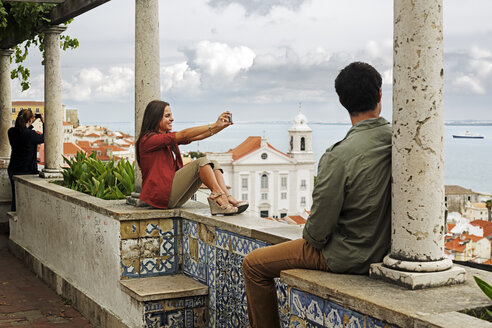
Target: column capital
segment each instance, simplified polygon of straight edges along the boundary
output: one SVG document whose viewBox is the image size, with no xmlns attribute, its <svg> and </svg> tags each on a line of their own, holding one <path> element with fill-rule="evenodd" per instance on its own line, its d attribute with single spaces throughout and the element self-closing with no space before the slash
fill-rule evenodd
<svg viewBox="0 0 492 328">
<path fill-rule="evenodd" d="M 53 25 L 43 30 L 42 32 L 46 34 L 60 34 L 64 32 L 67 28 L 67 26 L 59 25 Z"/>
<path fill-rule="evenodd" d="M 0 55 L 3 56 L 9 56 L 10 58 L 10 54 L 11 56 L 14 52 L 14 50 L 10 49 L 0 49 Z"/>
</svg>

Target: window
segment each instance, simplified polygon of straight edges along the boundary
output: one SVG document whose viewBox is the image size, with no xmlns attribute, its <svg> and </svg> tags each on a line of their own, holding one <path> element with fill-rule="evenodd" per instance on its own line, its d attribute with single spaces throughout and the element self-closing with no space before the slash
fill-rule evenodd
<svg viewBox="0 0 492 328">
<path fill-rule="evenodd" d="M 260 217 L 268 217 L 268 210 L 263 210 L 261 211 L 260 212 Z"/>
<path fill-rule="evenodd" d="M 447 201 L 447 195 L 445 198 L 445 201 Z"/>
<path fill-rule="evenodd" d="M 263 200 L 267 200 L 268 198 L 268 193 L 261 193 L 261 199 Z"/>
<path fill-rule="evenodd" d="M 247 193 L 243 193 L 241 196 L 241 198 L 243 201 L 247 201 L 248 199 L 248 194 Z"/>
<path fill-rule="evenodd" d="M 39 107 L 38 109 L 37 107 L 35 110 L 36 113 L 39 113 L 40 111 Z"/>
<path fill-rule="evenodd" d="M 301 197 L 300 207 L 301 206 L 306 206 L 306 197 Z"/>
<path fill-rule="evenodd" d="M 305 150 L 305 139 L 303 136 L 301 139 L 300 150 L 303 151 Z"/>
<path fill-rule="evenodd" d="M 282 189 L 286 189 L 287 187 L 287 177 L 281 177 L 281 187 Z"/>
<path fill-rule="evenodd" d="M 267 189 L 268 187 L 268 176 L 265 174 L 264 173 L 261 177 L 261 189 Z"/>
<path fill-rule="evenodd" d="M 280 218 L 283 218 L 287 216 L 287 213 L 280 213 Z"/>
<path fill-rule="evenodd" d="M 268 156 L 267 153 L 262 153 L 261 155 L 261 159 L 265 160 L 265 158 L 266 160 Z"/>
<path fill-rule="evenodd" d="M 467 198 L 469 202 L 471 199 L 471 197 L 469 196 Z"/>
<path fill-rule="evenodd" d="M 16 113 L 16 109 L 14 108 L 12 108 L 12 113 Z"/>
<path fill-rule="evenodd" d="M 304 190 L 305 189 L 306 189 L 307 184 L 306 186 L 306 181 L 307 180 L 303 179 L 302 178 L 300 188 Z"/>
<path fill-rule="evenodd" d="M 192 195 L 191 199 L 195 201 L 197 201 L 197 194 L 196 193 Z"/>
<path fill-rule="evenodd" d="M 248 187 L 248 178 L 242 178 L 241 183 L 242 188 L 243 190 L 246 189 L 247 191 Z"/>
<path fill-rule="evenodd" d="M 287 193 L 286 192 L 282 192 L 281 195 L 281 199 L 283 200 L 287 199 Z"/>
</svg>

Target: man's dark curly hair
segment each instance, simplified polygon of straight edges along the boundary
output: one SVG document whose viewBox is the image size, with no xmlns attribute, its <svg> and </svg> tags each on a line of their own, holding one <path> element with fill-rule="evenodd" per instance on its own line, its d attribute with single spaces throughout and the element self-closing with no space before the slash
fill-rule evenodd
<svg viewBox="0 0 492 328">
<path fill-rule="evenodd" d="M 340 71 L 335 80 L 335 88 L 341 104 L 347 109 L 350 115 L 355 116 L 360 113 L 372 110 L 374 110 L 380 99 L 379 97 L 379 93 L 382 83 L 382 78 L 375 68 L 368 64 L 363 62 L 353 62 Z"/>
</svg>

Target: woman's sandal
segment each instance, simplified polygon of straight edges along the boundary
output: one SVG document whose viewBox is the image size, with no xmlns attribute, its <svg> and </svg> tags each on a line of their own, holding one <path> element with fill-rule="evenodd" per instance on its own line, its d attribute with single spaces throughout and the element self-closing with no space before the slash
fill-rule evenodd
<svg viewBox="0 0 492 328">
<path fill-rule="evenodd" d="M 249 203 L 246 201 L 235 201 L 231 195 L 229 195 L 227 196 L 229 203 L 238 208 L 237 214 L 239 214 L 243 212 L 249 207 Z"/>
<path fill-rule="evenodd" d="M 224 195 L 224 192 L 216 193 L 211 192 L 210 196 L 207 199 L 209 203 L 210 209 L 212 215 L 220 214 L 229 215 L 237 214 L 239 209 L 231 204 L 224 205 L 220 205 L 217 201 L 217 199 L 223 195 Z"/>
</svg>

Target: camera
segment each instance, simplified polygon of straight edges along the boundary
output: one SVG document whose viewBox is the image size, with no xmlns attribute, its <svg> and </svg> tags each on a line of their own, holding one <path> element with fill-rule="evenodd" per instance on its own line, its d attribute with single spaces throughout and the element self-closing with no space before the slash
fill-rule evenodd
<svg viewBox="0 0 492 328">
<path fill-rule="evenodd" d="M 35 115 L 35 119 L 41 119 L 41 114 L 37 113 Z"/>
</svg>

